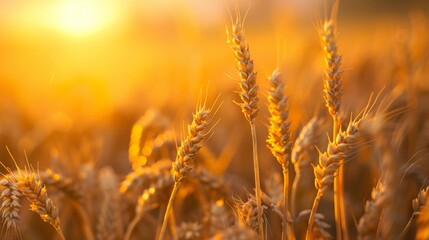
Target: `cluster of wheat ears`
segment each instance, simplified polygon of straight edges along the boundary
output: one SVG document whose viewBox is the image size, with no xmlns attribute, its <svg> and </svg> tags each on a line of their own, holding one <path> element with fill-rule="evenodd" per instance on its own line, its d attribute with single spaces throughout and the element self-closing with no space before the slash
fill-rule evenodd
<svg viewBox="0 0 429 240">
<path fill-rule="evenodd" d="M 280 222 L 282 239 L 355 239 L 404 239 L 410 236 L 410 228 L 416 233 L 416 239 L 429 239 L 429 200 L 426 196 L 427 188 L 422 187 L 413 201 L 398 208 L 412 207 L 413 211 L 406 226 L 398 229 L 396 214 L 398 207 L 396 198 L 401 197 L 398 185 L 405 173 L 407 166 L 400 166 L 394 161 L 395 153 L 389 121 L 405 109 L 392 109 L 391 102 L 384 102 L 384 108 L 376 108 L 378 97 L 373 97 L 361 112 L 354 115 L 340 114 L 342 101 L 342 57 L 337 47 L 336 16 L 338 4 L 334 5 L 330 14 L 318 27 L 324 58 L 323 90 L 326 109 L 332 120 L 314 117 L 304 125 L 296 139 L 292 139 L 285 86 L 279 70 L 274 70 L 269 78 L 268 101 L 269 120 L 267 146 L 281 167 L 284 176 L 274 175 L 266 185 L 267 191 L 263 191 L 261 186 L 257 134 L 255 124 L 260 108 L 258 93 L 258 79 L 248 43 L 245 38 L 244 17 L 237 11 L 236 16 L 227 32 L 227 37 L 237 64 L 240 100 L 238 104 L 250 126 L 255 186 L 254 193 L 248 193 L 246 200 L 235 197 L 231 187 L 223 181 L 219 173 L 209 172 L 200 162 L 210 154 L 204 151 L 204 142 L 213 132 L 217 123 L 215 114 L 220 107 L 216 102 L 209 105 L 201 94 L 191 122 L 182 138 L 179 146 L 175 146 L 174 135 L 168 127 L 168 121 L 157 111 L 149 111 L 134 126 L 130 137 L 129 158 L 133 170 L 121 181 L 111 168 L 104 168 L 97 172 L 89 165 L 82 166 L 80 176 L 69 177 L 51 169 L 39 170 L 28 164 L 23 168 L 16 164 L 15 169 L 5 166 L 8 171 L 0 181 L 3 230 L 2 237 L 31 239 L 31 234 L 20 232 L 20 212 L 27 198 L 30 209 L 53 227 L 60 239 L 86 239 L 90 240 L 141 239 L 274 239 L 268 227 Z M 353 191 L 345 188 L 344 175 L 344 163 L 353 164 L 353 154 L 369 145 L 377 150 L 381 173 L 361 216 L 355 216 L 355 225 L 351 224 L 345 191 Z M 303 178 L 314 178 L 316 193 L 312 205 L 303 210 L 298 209 L 298 192 Z M 70 207 L 77 217 L 65 227 L 60 220 L 60 210 L 46 190 Z M 333 197 L 335 225 L 333 230 L 323 214 L 318 211 L 321 199 Z M 330 131 L 326 146 L 316 146 L 322 134 Z M 171 157 L 147 161 L 160 152 L 167 152 Z M 142 134 L 149 131 L 158 132 L 149 136 L 143 144 Z M 314 176 L 309 176 L 304 170 L 313 168 Z M 318 153 L 318 162 L 313 158 Z M 70 224 L 81 226 L 72 228 Z M 299 224 L 307 226 L 300 229 Z"/>
</svg>

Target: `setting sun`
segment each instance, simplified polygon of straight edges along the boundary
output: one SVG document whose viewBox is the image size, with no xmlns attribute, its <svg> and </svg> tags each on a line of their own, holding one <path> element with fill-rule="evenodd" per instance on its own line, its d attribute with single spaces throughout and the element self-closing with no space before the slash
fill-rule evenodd
<svg viewBox="0 0 429 240">
<path fill-rule="evenodd" d="M 61 1 L 54 7 L 55 17 L 55 21 L 59 30 L 71 35 L 86 35 L 97 32 L 108 26 L 115 19 L 116 15 L 115 9 L 112 3 L 108 2 L 96 0 L 64 0 L 66 1 Z"/>
</svg>

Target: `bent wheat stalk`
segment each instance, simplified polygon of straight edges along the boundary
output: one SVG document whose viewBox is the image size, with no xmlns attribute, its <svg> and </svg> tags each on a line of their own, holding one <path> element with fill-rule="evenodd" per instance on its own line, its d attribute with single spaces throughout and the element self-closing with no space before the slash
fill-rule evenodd
<svg viewBox="0 0 429 240">
<path fill-rule="evenodd" d="M 193 115 L 193 122 L 188 126 L 188 130 L 186 138 L 182 142 L 177 152 L 176 159 L 172 165 L 172 171 L 174 182 L 174 186 L 166 208 L 160 233 L 159 238 L 161 240 L 165 239 L 167 223 L 169 215 L 172 210 L 174 200 L 181 185 L 184 180 L 194 168 L 196 155 L 202 146 L 202 143 L 208 132 L 207 127 L 210 122 L 209 115 L 212 109 L 206 107 L 206 102 L 197 104 L 196 112 Z"/>
<path fill-rule="evenodd" d="M 257 148 L 257 140 L 256 129 L 254 121 L 258 114 L 259 110 L 258 103 L 259 99 L 257 95 L 258 87 L 256 80 L 257 73 L 254 70 L 254 63 L 250 56 L 249 46 L 245 38 L 244 23 L 244 19 L 237 10 L 236 20 L 232 22 L 232 28 L 231 33 L 227 32 L 228 37 L 228 41 L 232 48 L 236 59 L 236 66 L 238 71 L 241 91 L 239 93 L 242 102 L 237 103 L 241 108 L 244 115 L 250 124 L 252 139 L 253 158 L 256 194 L 257 207 L 259 227 L 259 235 L 260 239 L 264 239 L 264 232 L 262 214 L 262 207 L 259 164 Z"/>
</svg>

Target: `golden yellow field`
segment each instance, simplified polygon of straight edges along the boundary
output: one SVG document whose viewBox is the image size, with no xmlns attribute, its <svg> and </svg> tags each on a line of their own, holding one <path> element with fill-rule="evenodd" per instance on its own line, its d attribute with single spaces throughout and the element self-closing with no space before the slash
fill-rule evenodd
<svg viewBox="0 0 429 240">
<path fill-rule="evenodd" d="M 327 1 L 234 0 L 120 1 L 84 0 L 0 1 L 0 182 L 1 239 L 86 239 L 90 240 L 181 239 L 429 239 L 429 200 L 426 196 L 429 172 L 429 92 L 429 4 L 423 0 L 403 1 L 371 0 Z"/>
</svg>

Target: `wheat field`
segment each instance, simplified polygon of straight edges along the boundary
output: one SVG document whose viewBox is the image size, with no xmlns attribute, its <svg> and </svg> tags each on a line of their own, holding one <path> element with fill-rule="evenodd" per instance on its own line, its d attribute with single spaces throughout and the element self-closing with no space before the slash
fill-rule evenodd
<svg viewBox="0 0 429 240">
<path fill-rule="evenodd" d="M 340 239 L 429 239 L 429 181 L 429 80 L 429 5 L 423 1 L 330 1 L 208 1 L 204 3 L 189 0 L 149 2 L 58 1 L 42 5 L 5 3 L 0 18 L 0 150 L 1 171 L 0 186 L 1 239 L 67 239 L 108 240 L 161 239 L 191 240 L 206 239 Z"/>
</svg>

